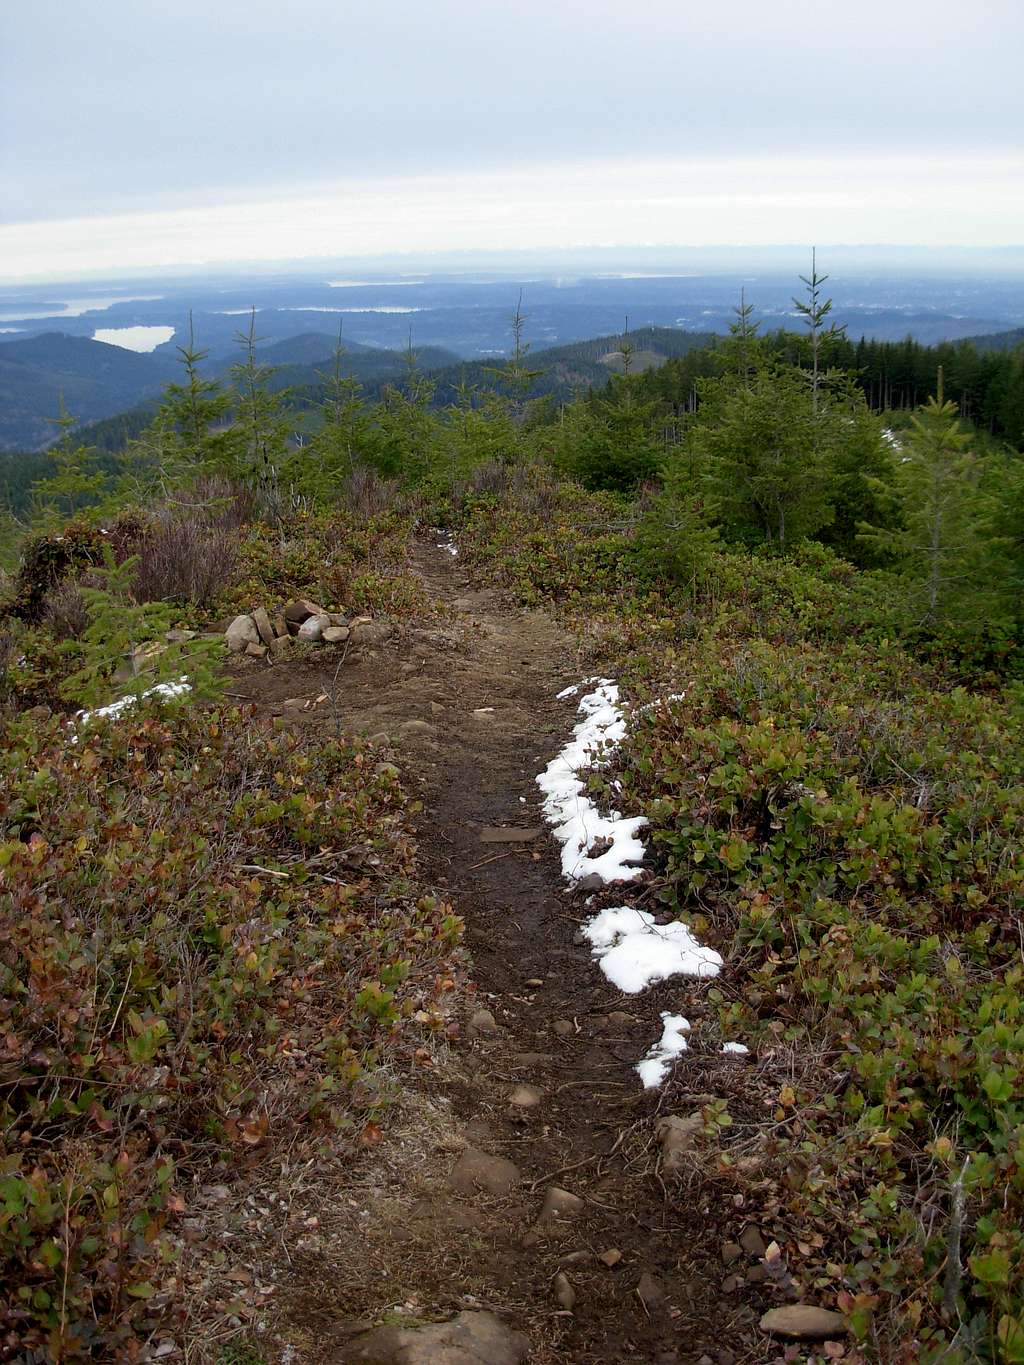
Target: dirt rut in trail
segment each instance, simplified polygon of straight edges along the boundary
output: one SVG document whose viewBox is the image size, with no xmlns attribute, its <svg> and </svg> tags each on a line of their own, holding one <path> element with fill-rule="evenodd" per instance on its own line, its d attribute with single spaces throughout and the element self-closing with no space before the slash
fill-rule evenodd
<svg viewBox="0 0 1024 1365">
<path fill-rule="evenodd" d="M 642 1090 L 633 1066 L 660 1034 L 662 1008 L 700 1018 L 700 987 L 679 980 L 637 996 L 623 996 L 604 979 L 579 933 L 585 905 L 562 884 L 557 850 L 548 832 L 523 843 L 485 843 L 484 827 L 542 826 L 536 776 L 564 744 L 576 719 L 573 702 L 555 699 L 559 690 L 585 676 L 570 638 L 543 614 L 518 612 L 491 590 L 473 588 L 458 560 L 432 545 L 420 545 L 415 562 L 432 596 L 453 606 L 469 633 L 461 644 L 454 629 L 415 630 L 374 657 L 339 670 L 323 665 L 263 670 L 252 689 L 262 705 L 330 688 L 346 726 L 397 736 L 396 757 L 405 781 L 423 800 L 418 836 L 427 873 L 465 920 L 479 1009 L 493 1013 L 495 1033 L 471 1029 L 434 1068 L 424 1068 L 421 1107 L 384 1141 L 359 1186 L 320 1219 L 324 1236 L 314 1253 L 293 1253 L 284 1298 L 295 1332 L 293 1361 L 347 1360 L 357 1331 L 391 1312 L 428 1322 L 483 1306 L 529 1336 L 533 1365 L 734 1362 L 769 1359 L 756 1347 L 757 1291 L 722 1298 L 724 1217 L 693 1170 L 691 1182 L 659 1177 L 655 1133 L 661 1094 Z M 461 1193 L 451 1187 L 451 1169 L 465 1146 L 514 1162 L 522 1178 L 508 1190 L 487 1194 L 470 1179 Z M 583 1201 L 579 1213 L 538 1241 L 530 1234 L 550 1186 L 562 1187 Z M 692 1114 L 707 1095 L 690 1099 L 675 1086 L 673 1111 Z M 707 1090 L 716 1068 L 694 1065 L 693 1090 Z"/>
</svg>

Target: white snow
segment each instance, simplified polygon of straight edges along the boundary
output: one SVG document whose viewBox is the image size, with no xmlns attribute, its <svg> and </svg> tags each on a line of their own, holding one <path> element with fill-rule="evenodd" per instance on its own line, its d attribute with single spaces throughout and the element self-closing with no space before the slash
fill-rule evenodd
<svg viewBox="0 0 1024 1365">
<path fill-rule="evenodd" d="M 606 883 L 634 880 L 646 852 L 637 832 L 648 823 L 643 817 L 623 818 L 615 811 L 603 816 L 586 792 L 581 772 L 603 764 L 627 733 L 618 687 L 612 679 L 594 677 L 560 691 L 559 700 L 578 697 L 579 720 L 569 741 L 536 780 L 543 794 L 542 808 L 562 846 L 562 873 L 571 884 L 594 872 Z M 623 993 L 636 994 L 652 984 L 678 974 L 701 978 L 716 977 L 724 961 L 718 952 L 700 944 L 688 927 L 677 920 L 659 926 L 653 915 L 628 904 L 599 910 L 582 929 L 606 978 Z M 662 1083 L 673 1057 L 685 1050 L 689 1025 L 685 1017 L 664 1012 L 662 1036 L 636 1068 L 646 1088 Z M 588 855 L 596 840 L 607 840 L 610 847 L 593 858 Z M 644 710 L 685 698 L 680 692 L 651 703 Z M 723 1050 L 738 1052 L 744 1045 L 735 1043 Z"/>
<path fill-rule="evenodd" d="M 668 1012 L 662 1012 L 663 1030 L 661 1040 L 652 1046 L 644 1058 L 635 1067 L 645 1088 L 653 1088 L 660 1085 L 668 1072 L 671 1059 L 687 1049 L 686 1035 L 690 1032 L 690 1023 L 683 1015 L 673 1015 Z"/>
<path fill-rule="evenodd" d="M 635 994 L 652 984 L 678 974 L 699 977 L 717 976 L 723 960 L 716 951 L 700 944 L 686 925 L 676 920 L 659 926 L 651 914 L 631 906 L 607 907 L 592 918 L 583 930 L 604 973 L 613 984 L 624 993 Z"/>
<path fill-rule="evenodd" d="M 173 337 L 176 328 L 169 326 L 133 326 L 120 328 L 101 328 L 93 332 L 93 340 L 117 346 L 124 349 L 142 353 L 150 352 Z"/>
<path fill-rule="evenodd" d="M 609 679 L 591 679 L 586 685 L 596 684 L 594 690 L 581 696 L 578 708 L 583 717 L 573 730 L 573 737 L 536 780 L 544 796 L 542 808 L 562 846 L 562 874 L 572 882 L 595 873 L 606 883 L 636 879 L 646 851 L 636 832 L 648 824 L 646 817 L 623 818 L 614 811 L 603 817 L 585 790 L 585 782 L 577 773 L 600 762 L 625 735 L 627 723 L 619 706 L 619 688 Z M 593 858 L 587 852 L 598 841 L 609 841 L 609 848 Z M 577 694 L 579 688 L 569 688 L 559 694 L 560 699 Z"/>
<path fill-rule="evenodd" d="M 748 1055 L 750 1050 L 745 1044 L 738 1042 L 727 1042 L 723 1044 L 722 1052 L 727 1054 Z"/>
<path fill-rule="evenodd" d="M 96 717 L 116 717 L 134 706 L 139 699 L 133 695 L 128 695 L 106 706 L 91 712 L 83 711 L 78 713 L 77 718 L 80 723 L 85 724 Z M 142 700 L 155 695 L 166 700 L 190 692 L 191 688 L 183 676 L 178 683 L 159 683 L 140 694 Z"/>
</svg>

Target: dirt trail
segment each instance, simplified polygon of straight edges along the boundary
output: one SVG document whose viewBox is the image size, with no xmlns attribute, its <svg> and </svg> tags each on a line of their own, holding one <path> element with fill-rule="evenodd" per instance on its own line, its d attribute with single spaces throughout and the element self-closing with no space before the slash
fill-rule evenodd
<svg viewBox="0 0 1024 1365">
<path fill-rule="evenodd" d="M 419 1321 L 449 1317 L 463 1308 L 486 1307 L 529 1336 L 533 1365 L 734 1362 L 766 1359 L 749 1348 L 757 1309 L 747 1294 L 722 1302 L 722 1224 L 737 1211 L 710 1206 L 703 1184 L 659 1177 L 655 1123 L 664 1094 L 642 1090 L 632 1067 L 660 1033 L 659 1011 L 668 1006 L 697 1018 L 701 1008 L 685 983 L 624 997 L 600 974 L 579 935 L 583 898 L 565 890 L 551 836 L 516 845 L 481 842 L 482 826 L 542 826 L 535 776 L 566 741 L 575 718 L 572 702 L 555 700 L 557 692 L 583 675 L 570 640 L 548 616 L 513 610 L 490 590 L 472 587 L 459 562 L 432 545 L 419 546 L 415 563 L 432 596 L 452 605 L 470 630 L 461 646 L 453 629 L 415 630 L 369 659 L 345 668 L 336 689 L 346 725 L 398 734 L 397 762 L 423 804 L 418 833 L 428 872 L 465 920 L 479 1008 L 493 1012 L 495 1033 L 471 1029 L 434 1069 L 425 1069 L 422 1102 L 382 1146 L 355 1193 L 324 1217 L 316 1249 L 293 1255 L 288 1287 L 298 1361 L 344 1361 L 356 1331 L 398 1305 Z M 523 1178 L 504 1194 L 452 1190 L 451 1169 L 466 1146 L 514 1162 Z M 534 1242 L 530 1234 L 549 1186 L 562 1186 L 584 1202 L 561 1236 Z M 264 705 L 332 683 L 324 665 L 310 666 L 308 679 L 292 668 L 263 671 L 259 700 Z M 678 1085 L 672 1091 L 673 1112 L 694 1112 L 699 1099 Z M 531 1108 L 510 1104 L 511 1091 L 525 1083 L 541 1093 Z M 715 1073 L 695 1056 L 692 1085 L 706 1091 Z M 560 1270 L 576 1299 L 570 1312 L 556 1297 Z"/>
</svg>

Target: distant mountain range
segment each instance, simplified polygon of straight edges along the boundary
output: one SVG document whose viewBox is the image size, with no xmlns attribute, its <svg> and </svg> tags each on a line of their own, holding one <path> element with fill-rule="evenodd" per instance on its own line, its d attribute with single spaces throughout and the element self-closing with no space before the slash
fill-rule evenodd
<svg viewBox="0 0 1024 1365">
<path fill-rule="evenodd" d="M 78 336 L 50 332 L 25 339 L 0 341 L 0 451 L 43 450 L 57 436 L 53 422 L 62 401 L 77 420 L 82 439 L 110 451 L 119 449 L 148 424 L 163 386 L 182 373 L 174 348 L 144 354 Z M 529 352 L 525 366 L 539 372 L 531 386 L 531 396 L 566 396 L 605 382 L 610 373 L 622 370 L 622 334 L 612 334 Z M 316 402 L 334 365 L 335 336 L 313 330 L 259 347 L 260 362 L 276 368 L 272 387 L 291 390 L 291 403 L 299 410 Z M 429 345 L 415 348 L 416 365 L 434 384 L 434 403 L 454 402 L 460 390 L 493 387 L 495 371 L 507 358 L 463 359 L 444 347 Z M 632 370 L 639 372 L 712 343 L 715 332 L 651 326 L 629 332 Z M 403 351 L 345 341 L 342 372 L 358 379 L 370 398 L 405 376 L 408 359 Z M 1024 327 L 966 338 L 981 350 L 1003 350 L 1024 344 Z M 209 372 L 227 376 L 230 367 L 222 353 Z"/>
<path fill-rule="evenodd" d="M 0 450 L 43 448 L 54 440 L 57 432 L 51 419 L 58 415 L 62 397 L 65 407 L 80 424 L 107 416 L 157 394 L 180 370 L 173 357 L 163 354 L 140 354 L 117 346 L 60 333 L 47 333 L 26 339 L 7 341 L 0 345 Z"/>
</svg>

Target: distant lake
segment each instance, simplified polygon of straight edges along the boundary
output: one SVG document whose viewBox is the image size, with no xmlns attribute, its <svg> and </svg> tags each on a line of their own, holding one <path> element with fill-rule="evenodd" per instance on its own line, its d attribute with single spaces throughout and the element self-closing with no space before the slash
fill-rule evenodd
<svg viewBox="0 0 1024 1365">
<path fill-rule="evenodd" d="M 107 328 L 95 330 L 91 339 L 138 352 L 151 352 L 158 346 L 170 340 L 176 331 L 173 326 L 132 326 L 119 328 Z"/>
<path fill-rule="evenodd" d="M 141 295 L 94 296 L 65 300 L 55 307 L 51 307 L 45 311 L 31 310 L 0 313 L 0 322 L 33 321 L 55 318 L 66 318 L 79 317 L 88 312 L 104 311 L 115 305 L 132 302 L 160 301 L 163 295 Z"/>
</svg>

